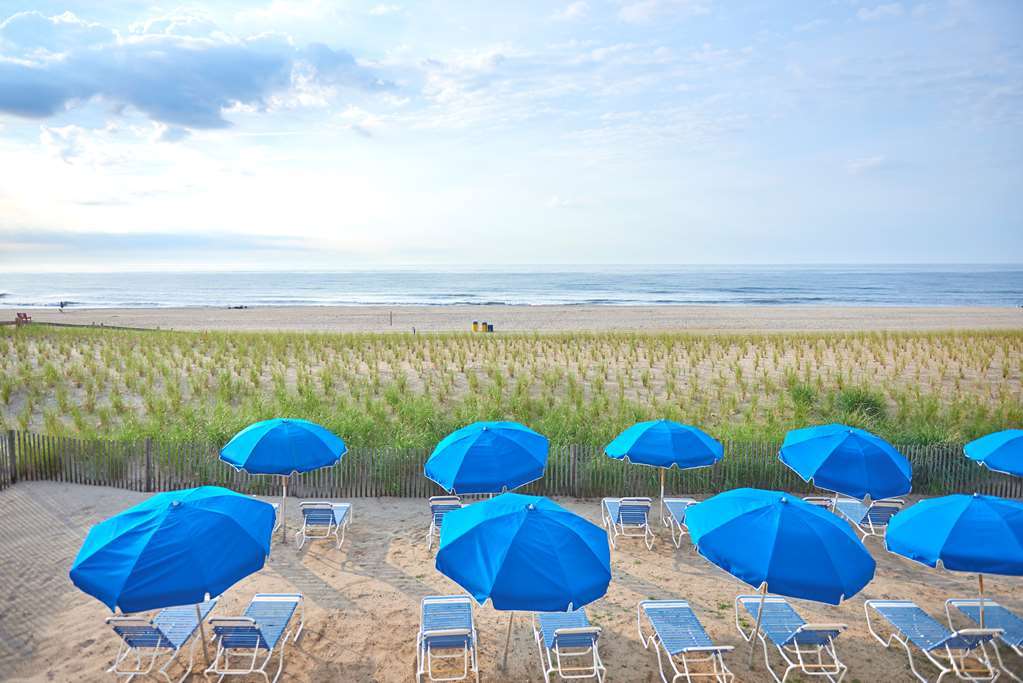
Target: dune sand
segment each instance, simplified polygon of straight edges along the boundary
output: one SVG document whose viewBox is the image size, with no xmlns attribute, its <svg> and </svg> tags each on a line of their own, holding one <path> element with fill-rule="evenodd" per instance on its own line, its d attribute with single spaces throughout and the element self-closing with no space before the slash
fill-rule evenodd
<svg viewBox="0 0 1023 683">
<path fill-rule="evenodd" d="M 277 535 L 269 565 L 226 592 L 215 613 L 238 614 L 255 591 L 301 591 L 307 598 L 306 629 L 299 643 L 287 651 L 284 681 L 412 681 L 420 600 L 425 595 L 459 593 L 458 587 L 435 570 L 424 539 L 428 521 L 425 501 L 393 498 L 354 499 L 354 523 L 341 551 L 322 541 L 298 551 L 293 544 L 281 545 Z M 0 617 L 0 679 L 32 682 L 113 680 L 105 671 L 117 651 L 117 639 L 102 622 L 109 612 L 101 603 L 75 589 L 67 578 L 68 569 L 89 526 L 146 497 L 142 494 L 106 488 L 46 482 L 27 482 L 0 492 L 0 592 L 5 596 Z M 737 647 L 726 659 L 739 681 L 768 681 L 759 650 L 755 670 L 747 669 L 745 645 L 736 632 L 732 609 L 735 594 L 751 591 L 698 556 L 689 544 L 676 551 L 665 530 L 661 529 L 653 552 L 638 541 L 626 541 L 612 554 L 613 580 L 607 596 L 587 607 L 591 620 L 604 629 L 600 645 L 610 681 L 658 681 L 656 656 L 642 647 L 636 632 L 636 603 L 649 598 L 688 598 L 714 641 Z M 945 597 L 974 595 L 977 577 L 932 570 L 888 554 L 876 540 L 867 542 L 878 562 L 877 577 L 861 594 L 839 608 L 798 601 L 797 608 L 809 620 L 847 623 L 850 629 L 838 639 L 839 654 L 850 667 L 846 681 L 912 681 L 902 650 L 884 650 L 866 631 L 862 602 L 869 598 L 912 598 L 933 616 L 941 616 Z M 486 607 L 476 609 L 481 645 L 480 667 L 484 681 L 542 682 L 537 652 L 525 615 L 515 621 L 507 670 L 500 667 L 509 616 Z M 989 576 L 987 590 L 1010 607 L 1023 611 L 1023 580 Z M 594 500 L 559 500 L 567 507 L 599 523 L 599 502 Z M 1006 664 L 1023 672 L 1023 660 L 1008 654 Z"/>
<path fill-rule="evenodd" d="M 189 330 L 281 330 L 354 332 L 469 331 L 473 320 L 491 322 L 497 332 L 568 331 L 716 331 L 757 332 L 994 329 L 1023 329 L 1023 308 L 989 307 L 944 307 L 686 306 L 464 306 L 350 307 L 263 307 L 243 309 L 205 308 L 101 309 L 31 310 L 35 321 Z M 14 309 L 0 309 L 0 320 L 14 320 Z"/>
</svg>

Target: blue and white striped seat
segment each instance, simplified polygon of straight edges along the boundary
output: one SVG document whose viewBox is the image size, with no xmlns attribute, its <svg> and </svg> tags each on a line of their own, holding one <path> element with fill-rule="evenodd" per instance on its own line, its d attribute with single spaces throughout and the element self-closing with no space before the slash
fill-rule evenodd
<svg viewBox="0 0 1023 683">
<path fill-rule="evenodd" d="M 904 499 L 885 499 L 874 501 L 868 507 L 858 500 L 846 498 L 839 498 L 834 501 L 833 511 L 854 525 L 860 533 L 863 541 L 869 536 L 883 537 L 890 521 L 904 506 Z"/>
<path fill-rule="evenodd" d="M 938 681 L 951 672 L 960 679 L 975 681 L 993 681 L 1000 675 L 987 654 L 985 644 L 1003 632 L 997 628 L 979 628 L 951 631 L 909 600 L 869 600 L 864 603 L 868 628 L 873 636 L 887 648 L 894 642 L 901 644 L 906 651 L 913 674 L 921 681 L 926 683 L 927 679 L 917 671 L 909 645 L 914 644 L 940 672 Z M 892 629 L 886 639 L 879 634 L 871 617 L 872 612 L 883 618 Z"/>
<path fill-rule="evenodd" d="M 304 626 L 304 603 L 302 594 L 256 594 L 241 617 L 219 617 L 210 620 L 218 645 L 216 657 L 205 673 L 219 675 L 218 681 L 222 681 L 225 676 L 260 674 L 267 681 L 271 680 L 266 670 L 276 651 L 279 661 L 278 667 L 272 681 L 277 682 L 283 669 L 285 647 L 289 638 L 297 643 Z M 301 609 L 296 629 L 289 628 L 293 617 Z M 259 653 L 262 649 L 266 651 L 266 656 L 260 660 Z"/>
<path fill-rule="evenodd" d="M 763 648 L 766 666 L 776 681 L 784 681 L 793 672 L 798 671 L 806 675 L 821 676 L 837 683 L 845 674 L 847 667 L 839 660 L 833 640 L 848 627 L 839 623 L 821 623 L 815 624 L 806 622 L 784 598 L 775 596 L 751 595 L 739 595 L 735 601 L 737 629 L 748 642 L 755 636 L 759 637 Z M 785 671 L 779 676 L 771 666 L 768 641 L 775 646 L 785 665 Z M 753 629 L 745 630 L 739 610 L 740 606 L 746 611 L 753 622 L 759 621 L 759 630 L 755 634 Z"/>
<path fill-rule="evenodd" d="M 673 543 L 679 549 L 683 536 L 689 532 L 685 522 L 686 511 L 689 507 L 696 504 L 696 500 L 688 498 L 666 498 L 662 500 L 662 507 L 668 513 L 664 523 L 670 528 Z"/>
<path fill-rule="evenodd" d="M 713 680 L 719 683 L 729 683 L 734 677 L 724 663 L 723 654 L 732 650 L 732 646 L 718 646 L 713 643 L 694 612 L 686 600 L 647 600 L 639 603 L 637 610 L 637 626 L 640 638 L 646 649 L 653 645 L 657 656 L 661 679 L 666 683 L 684 679 L 690 683 L 696 678 Z M 668 679 L 662 659 L 662 650 L 671 669 L 672 679 Z M 649 634 L 644 628 L 644 615 L 650 629 Z M 701 670 L 709 667 L 709 671 Z"/>
<path fill-rule="evenodd" d="M 602 520 L 609 533 L 609 539 L 612 547 L 616 547 L 615 538 L 619 536 L 628 537 L 643 538 L 648 549 L 652 548 L 655 537 L 649 523 L 649 515 L 653 500 L 645 497 L 639 498 L 602 498 Z"/>
<path fill-rule="evenodd" d="M 431 497 L 429 502 L 431 518 L 431 524 L 427 534 L 428 544 L 428 549 L 432 548 L 432 542 L 435 537 L 439 540 L 443 519 L 447 513 L 461 508 L 462 504 L 458 496 L 451 495 L 447 496 L 439 496 Z"/>
<path fill-rule="evenodd" d="M 477 636 L 473 616 L 471 600 L 465 596 L 430 596 L 423 599 L 421 605 L 421 627 L 417 637 L 417 682 L 425 675 L 432 681 L 454 681 L 468 679 L 471 672 L 478 682 L 478 667 Z M 463 662 L 461 674 L 437 674 L 434 668 L 434 660 L 441 662 L 455 660 Z"/>
<path fill-rule="evenodd" d="M 204 620 L 218 600 L 214 599 L 200 604 L 198 617 L 195 605 L 176 606 L 161 610 L 151 621 L 140 617 L 111 617 L 105 621 L 122 640 L 114 665 L 107 671 L 118 676 L 127 676 L 129 680 L 135 676 L 155 673 L 168 681 L 172 681 L 167 670 L 176 660 L 182 648 L 199 628 L 200 619 Z M 182 681 L 190 675 L 194 659 L 194 649 L 197 639 L 193 639 L 189 659 Z M 164 655 L 168 659 L 154 672 L 155 665 Z M 125 663 L 129 658 L 135 663 L 134 667 L 125 668 Z"/>
<path fill-rule="evenodd" d="M 332 537 L 337 539 L 337 548 L 340 548 L 343 542 L 346 529 L 350 525 L 352 517 L 352 505 L 348 503 L 333 503 L 325 501 L 304 501 L 299 505 L 303 518 L 303 525 L 296 534 L 299 549 L 303 546 L 307 539 L 328 539 Z"/>
<path fill-rule="evenodd" d="M 544 679 L 549 683 L 552 674 L 556 673 L 563 678 L 595 678 L 602 682 L 606 670 L 600 659 L 598 648 L 598 640 L 602 629 L 591 625 L 584 609 L 565 612 L 538 612 L 533 614 L 533 630 L 540 654 Z"/>
<path fill-rule="evenodd" d="M 974 623 L 983 627 L 1002 629 L 998 639 L 1018 655 L 1023 657 L 1023 619 L 1005 607 L 990 599 L 951 599 L 946 602 L 946 613 L 950 628 L 954 628 L 950 608 L 954 607 Z M 1017 673 L 1008 669 L 1004 664 L 997 643 L 993 642 L 998 663 L 1003 672 L 1019 682 L 1023 680 Z M 983 619 L 981 613 L 981 604 L 983 604 Z"/>
</svg>

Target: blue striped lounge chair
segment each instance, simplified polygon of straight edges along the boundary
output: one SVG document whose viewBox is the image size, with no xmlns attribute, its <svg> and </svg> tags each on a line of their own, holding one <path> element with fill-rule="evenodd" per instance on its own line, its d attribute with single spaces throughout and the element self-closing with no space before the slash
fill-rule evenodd
<svg viewBox="0 0 1023 683">
<path fill-rule="evenodd" d="M 743 638 L 750 642 L 756 635 L 762 643 L 766 667 L 775 681 L 782 683 L 794 672 L 809 676 L 822 677 L 834 683 L 841 681 L 848 669 L 838 658 L 833 640 L 848 627 L 845 623 L 807 623 L 783 597 L 755 595 L 738 595 L 735 601 L 736 626 Z M 779 654 L 785 667 L 780 676 L 771 665 L 769 645 L 773 645 Z M 748 614 L 751 621 L 755 624 L 762 606 L 759 631 L 754 634 L 754 628 L 744 629 L 740 608 Z"/>
<path fill-rule="evenodd" d="M 304 603 L 302 594 L 255 594 L 241 617 L 218 617 L 210 619 L 218 649 L 213 660 L 205 674 L 218 676 L 218 683 L 228 676 L 242 676 L 261 675 L 267 683 L 275 683 L 280 677 L 284 667 L 285 647 L 289 639 L 297 643 L 304 626 Z M 268 670 L 276 653 L 279 662 L 272 679 Z M 297 624 L 292 622 L 297 612 L 298 616 Z"/>
<path fill-rule="evenodd" d="M 601 629 L 590 624 L 584 609 L 565 612 L 538 612 L 533 614 L 533 632 L 538 647 L 545 682 L 550 683 L 552 673 L 564 679 L 580 679 L 593 678 L 602 683 L 606 670 L 599 656 L 598 643 Z"/>
<path fill-rule="evenodd" d="M 296 532 L 296 539 L 298 543 L 298 549 L 302 548 L 306 540 L 328 539 L 332 538 L 336 539 L 337 548 L 341 547 L 346 531 L 352 520 L 352 505 L 348 503 L 333 503 L 325 501 L 305 501 L 300 503 L 299 507 L 303 517 L 302 527 Z"/>
<path fill-rule="evenodd" d="M 954 629 L 951 609 L 954 608 L 974 624 L 985 627 L 1001 629 L 998 639 L 1018 656 L 1023 657 L 1023 618 L 993 600 L 986 599 L 951 599 L 946 602 L 946 614 L 949 624 L 949 629 Z M 998 663 L 1003 672 L 1018 682 L 1023 680 L 1020 675 L 1010 670 L 1004 665 L 997 641 L 992 641 Z M 981 606 L 983 602 L 983 621 L 981 617 Z"/>
<path fill-rule="evenodd" d="M 864 603 L 869 632 L 887 648 L 896 642 L 905 649 L 913 675 L 923 683 L 929 680 L 917 670 L 910 645 L 918 648 L 940 672 L 936 681 L 940 681 L 950 674 L 961 680 L 972 681 L 994 681 L 1000 673 L 990 660 L 985 645 L 1002 632 L 999 628 L 979 628 L 950 630 L 926 613 L 910 600 L 869 600 Z M 882 619 L 888 624 L 888 636 L 882 635 L 877 627 Z"/>
<path fill-rule="evenodd" d="M 730 683 L 734 676 L 724 663 L 723 654 L 732 650 L 733 646 L 718 646 L 713 643 L 694 612 L 686 600 L 648 600 L 639 602 L 637 610 L 637 626 L 641 641 L 646 649 L 653 647 L 657 656 L 661 680 L 666 683 L 684 680 L 688 683 L 696 681 L 713 681 L 717 683 Z M 665 660 L 670 668 L 670 673 L 665 671 Z M 647 625 L 644 629 L 644 616 Z"/>
<path fill-rule="evenodd" d="M 642 538 L 648 549 L 652 549 L 655 537 L 649 522 L 649 515 L 652 505 L 652 499 L 645 497 L 633 497 L 631 498 L 603 498 L 601 504 L 603 525 L 608 529 L 611 546 L 616 548 L 615 539 L 619 536 L 637 538 Z"/>
<path fill-rule="evenodd" d="M 428 551 L 432 546 L 433 541 L 435 537 L 439 542 L 440 532 L 444 516 L 450 511 L 460 509 L 462 505 L 460 498 L 454 495 L 436 496 L 430 498 L 429 502 L 431 521 L 427 536 L 428 544 Z"/>
<path fill-rule="evenodd" d="M 430 596 L 423 598 L 421 605 L 421 627 L 417 637 L 417 682 L 422 681 L 425 675 L 430 681 L 454 681 L 467 680 L 471 676 L 479 683 L 478 658 L 478 640 L 470 598 L 466 596 Z M 435 662 L 443 669 L 453 661 L 461 661 L 461 671 L 435 671 Z"/>
<path fill-rule="evenodd" d="M 855 526 L 864 541 L 870 536 L 883 537 L 891 518 L 903 508 L 906 503 L 901 499 L 883 499 L 874 501 L 868 506 L 856 499 L 836 497 L 832 510 Z"/>
<path fill-rule="evenodd" d="M 191 637 L 199 630 L 200 618 L 204 620 L 218 601 L 214 599 L 200 604 L 198 618 L 195 605 L 176 606 L 160 610 L 152 620 L 135 616 L 120 616 L 107 618 L 106 622 L 122 640 L 113 665 L 107 672 L 131 680 L 136 676 L 156 675 L 169 683 L 174 683 L 167 670 L 176 662 L 185 644 L 191 640 L 188 662 L 182 676 L 177 681 L 181 683 L 190 676 L 194 661 L 194 649 L 199 638 Z"/>
<path fill-rule="evenodd" d="M 688 529 L 685 523 L 685 517 L 687 509 L 692 505 L 696 504 L 696 500 L 689 498 L 666 498 L 662 500 L 662 514 L 664 524 L 670 528 L 672 540 L 676 548 L 680 548 L 683 537 L 688 533 Z"/>
</svg>

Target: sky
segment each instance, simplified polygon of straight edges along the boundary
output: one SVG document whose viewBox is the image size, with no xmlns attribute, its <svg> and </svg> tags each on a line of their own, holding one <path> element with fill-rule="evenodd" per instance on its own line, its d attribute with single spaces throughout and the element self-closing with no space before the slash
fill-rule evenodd
<svg viewBox="0 0 1023 683">
<path fill-rule="evenodd" d="M 161 268 L 341 268 L 376 265 L 673 263 L 940 263 L 1023 262 L 1023 4 L 1014 0 L 861 1 L 621 0 L 447 2 L 291 0 L 152 3 L 142 0 L 3 0 L 0 4 L 0 270 L 131 270 Z"/>
</svg>

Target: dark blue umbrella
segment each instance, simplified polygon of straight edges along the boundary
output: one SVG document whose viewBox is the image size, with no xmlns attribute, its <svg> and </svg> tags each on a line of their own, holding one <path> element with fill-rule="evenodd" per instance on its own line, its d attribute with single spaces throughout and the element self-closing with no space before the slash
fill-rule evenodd
<svg viewBox="0 0 1023 683">
<path fill-rule="evenodd" d="M 481 604 L 489 600 L 498 610 L 563 611 L 577 609 L 603 596 L 611 580 L 609 547 L 605 530 L 543 497 L 506 493 L 492 499 L 450 512 L 445 516 L 436 563 L 437 569 L 460 585 Z"/>
<path fill-rule="evenodd" d="M 956 494 L 922 501 L 900 512 L 891 519 L 885 537 L 887 550 L 932 567 L 942 565 L 946 570 L 978 573 L 980 592 L 983 598 L 983 574 L 1023 576 L 1023 503 L 993 496 Z"/>
<path fill-rule="evenodd" d="M 663 419 L 654 421 L 636 423 L 619 434 L 605 449 L 605 455 L 632 463 L 661 468 L 660 478 L 663 522 L 665 471 L 673 466 L 679 469 L 690 469 L 714 465 L 724 456 L 722 444 L 698 428 Z"/>
<path fill-rule="evenodd" d="M 1017 476 L 1023 476 L 1023 429 L 1009 429 L 998 432 L 992 433 L 968 443 L 964 448 L 964 452 L 967 457 L 985 466 L 994 471 Z"/>
<path fill-rule="evenodd" d="M 235 435 L 220 451 L 220 458 L 238 469 L 253 474 L 282 475 L 282 493 L 281 514 L 282 538 L 286 538 L 285 510 L 288 479 L 292 473 L 305 472 L 336 464 L 347 451 L 344 441 L 325 428 L 312 422 L 300 419 L 277 418 L 252 424 Z"/>
<path fill-rule="evenodd" d="M 545 470 L 549 447 L 548 438 L 516 422 L 499 421 L 495 422 L 477 422 L 455 431 L 439 442 L 424 466 L 425 475 L 449 492 L 462 494 L 477 493 L 496 493 L 518 487 L 542 477 Z"/>
<path fill-rule="evenodd" d="M 812 480 L 815 486 L 859 499 L 869 496 L 876 500 L 906 494 L 911 490 L 912 471 L 909 461 L 886 441 L 864 430 L 839 424 L 829 424 L 790 431 L 786 436 L 778 457 L 806 481 Z"/>
<path fill-rule="evenodd" d="M 207 486 L 158 494 L 94 526 L 89 532 L 70 570 L 71 581 L 81 590 L 97 598 L 112 610 L 135 612 L 189 604 L 198 604 L 222 593 L 239 580 L 261 569 L 269 552 L 275 514 L 270 504 L 220 487 Z"/>
</svg>

